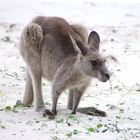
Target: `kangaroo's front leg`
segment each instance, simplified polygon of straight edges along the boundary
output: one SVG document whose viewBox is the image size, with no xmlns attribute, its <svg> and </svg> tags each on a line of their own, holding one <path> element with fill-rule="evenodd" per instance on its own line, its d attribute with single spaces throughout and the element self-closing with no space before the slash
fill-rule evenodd
<svg viewBox="0 0 140 140">
<path fill-rule="evenodd" d="M 59 97 L 61 94 L 65 89 L 70 87 L 71 85 L 70 77 L 71 78 L 73 74 L 71 71 L 72 71 L 72 67 L 67 68 L 67 67 L 64 66 L 66 65 L 62 65 L 60 69 L 58 71 L 54 77 L 54 80 L 52 86 L 52 112 L 48 110 L 45 111 L 43 115 L 44 116 L 50 116 L 48 117 L 52 119 L 53 118 L 55 117 L 53 116 L 57 114 L 57 104 Z"/>
<path fill-rule="evenodd" d="M 43 115 L 44 117 L 48 116 L 49 119 L 54 119 L 56 114 L 57 114 L 57 103 L 60 95 L 65 88 L 66 86 L 61 80 L 60 78 L 60 81 L 56 79 L 53 83 L 52 90 L 52 107 L 51 111 L 47 109 L 44 111 Z"/>
<path fill-rule="evenodd" d="M 72 114 L 76 114 L 76 111 L 82 97 L 87 87 L 87 85 L 84 86 L 80 88 L 76 88 L 75 90 L 74 97 L 74 101 L 73 105 Z"/>
</svg>

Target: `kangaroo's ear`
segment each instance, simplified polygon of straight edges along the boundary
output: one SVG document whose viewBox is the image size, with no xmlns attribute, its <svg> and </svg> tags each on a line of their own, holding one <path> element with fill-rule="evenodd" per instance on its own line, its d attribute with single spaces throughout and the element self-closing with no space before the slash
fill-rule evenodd
<svg viewBox="0 0 140 140">
<path fill-rule="evenodd" d="M 82 42 L 78 40 L 74 40 L 74 39 L 70 34 L 69 36 L 70 38 L 73 46 L 76 52 L 84 56 L 87 54 L 88 48 L 86 48 Z"/>
<path fill-rule="evenodd" d="M 91 31 L 89 35 L 88 40 L 89 48 L 92 50 L 98 51 L 99 49 L 100 38 L 98 33 L 95 31 Z"/>
</svg>

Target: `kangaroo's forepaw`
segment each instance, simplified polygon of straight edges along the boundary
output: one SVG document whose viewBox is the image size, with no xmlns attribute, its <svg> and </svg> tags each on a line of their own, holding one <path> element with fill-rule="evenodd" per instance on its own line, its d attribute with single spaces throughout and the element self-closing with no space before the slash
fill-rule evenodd
<svg viewBox="0 0 140 140">
<path fill-rule="evenodd" d="M 74 110 L 70 113 L 72 114 L 76 114 L 76 111 Z"/>
<path fill-rule="evenodd" d="M 43 114 L 43 117 L 49 117 L 47 118 L 51 120 L 55 119 L 55 114 L 51 111 L 47 109 L 46 109 Z"/>
</svg>

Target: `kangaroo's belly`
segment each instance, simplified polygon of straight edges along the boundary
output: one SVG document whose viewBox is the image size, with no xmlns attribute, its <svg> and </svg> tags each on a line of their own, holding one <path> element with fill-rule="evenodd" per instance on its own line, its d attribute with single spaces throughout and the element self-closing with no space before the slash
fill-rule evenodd
<svg viewBox="0 0 140 140">
<path fill-rule="evenodd" d="M 49 53 L 47 52 L 43 55 L 42 56 L 41 60 L 42 72 L 42 76 L 46 79 L 51 82 L 54 78 L 54 77 L 57 72 L 57 71 L 61 65 L 62 63 L 62 59 L 58 59 L 56 54 L 55 56 L 53 53 Z"/>
</svg>

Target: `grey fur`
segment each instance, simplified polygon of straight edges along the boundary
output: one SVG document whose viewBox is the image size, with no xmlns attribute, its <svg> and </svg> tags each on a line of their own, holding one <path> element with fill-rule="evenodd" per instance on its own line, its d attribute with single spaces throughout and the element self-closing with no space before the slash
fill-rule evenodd
<svg viewBox="0 0 140 140">
<path fill-rule="evenodd" d="M 52 110 L 56 115 L 56 108 L 58 99 L 60 95 L 64 90 L 69 89 L 68 108 L 72 110 L 74 114 L 75 113 L 81 98 L 91 81 L 92 77 L 96 78 L 105 83 L 110 77 L 109 73 L 105 65 L 104 59 L 102 57 L 99 53 L 99 44 L 100 40 L 99 35 L 95 32 L 91 32 L 89 36 L 86 28 L 81 25 L 70 25 L 67 21 L 62 18 L 56 17 L 48 17 L 38 16 L 31 21 L 25 28 L 22 33 L 20 43 L 20 51 L 22 56 L 25 61 L 27 70 L 27 75 L 25 93 L 23 101 L 23 105 L 28 105 L 32 104 L 34 96 L 35 104 L 35 110 L 38 111 L 45 109 L 42 93 L 42 86 L 41 88 L 42 81 L 42 77 L 53 83 L 52 84 Z M 97 63 L 95 62 L 99 63 L 94 65 L 91 63 Z"/>
</svg>

